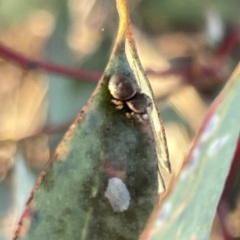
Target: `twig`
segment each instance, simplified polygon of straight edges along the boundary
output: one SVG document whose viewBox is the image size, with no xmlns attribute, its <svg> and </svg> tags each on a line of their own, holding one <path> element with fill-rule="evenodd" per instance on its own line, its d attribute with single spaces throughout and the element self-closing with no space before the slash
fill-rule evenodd
<svg viewBox="0 0 240 240">
<path fill-rule="evenodd" d="M 73 122 L 73 121 L 69 122 L 59 125 L 55 126 L 46 126 L 39 132 L 41 133 L 49 135 L 53 135 L 59 133 L 67 131 L 69 127 Z"/>
<path fill-rule="evenodd" d="M 1 43 L 0 44 L 0 57 L 9 59 L 14 62 L 25 68 L 36 69 L 41 69 L 46 71 L 50 73 L 67 76 L 75 79 L 76 80 L 86 80 L 95 82 L 99 80 L 102 74 L 101 72 L 90 71 L 84 70 L 79 70 L 74 68 L 62 66 L 44 61 L 40 61 L 34 60 L 23 55 L 13 50 Z M 197 74 L 209 77 L 213 77 L 217 75 L 227 59 L 235 47 L 239 44 L 240 40 L 240 24 L 238 24 L 233 32 L 228 35 L 222 45 L 218 49 L 209 66 L 201 66 Z M 184 77 L 189 81 L 196 77 L 192 70 L 193 66 L 190 65 L 189 67 L 181 68 L 172 68 L 168 70 L 162 71 L 158 71 L 148 70 L 145 72 L 149 75 L 154 76 L 164 77 L 172 75 L 179 75 Z"/>
<path fill-rule="evenodd" d="M 222 66 L 226 60 L 232 52 L 237 45 L 239 44 L 240 40 L 240 22 L 231 33 L 226 37 L 224 42 L 223 43 L 217 51 L 215 55 L 215 59 L 214 60 L 215 64 Z"/>
<path fill-rule="evenodd" d="M 84 70 L 80 70 L 73 68 L 62 66 L 55 64 L 43 61 L 40 61 L 29 58 L 13 50 L 6 46 L 2 43 L 0 43 L 0 57 L 8 59 L 19 65 L 24 68 L 37 69 L 41 69 L 54 74 L 67 76 L 76 79 L 74 80 L 78 80 L 83 79 L 91 81 L 90 80 L 95 82 L 98 81 L 101 76 L 102 72 L 96 72 Z M 147 74 L 165 77 L 173 74 L 176 75 L 188 75 L 189 69 L 168 69 L 170 70 L 162 71 L 158 72 L 150 70 L 147 70 Z"/>
<path fill-rule="evenodd" d="M 69 128 L 69 126 L 74 122 L 72 121 L 70 122 L 69 122 L 61 124 L 54 126 L 56 125 L 47 125 L 37 131 L 31 135 L 29 135 L 21 139 L 22 140 L 24 140 L 30 138 L 35 137 L 42 134 L 50 135 L 59 134 L 57 133 L 62 133 L 66 132 Z"/>
<path fill-rule="evenodd" d="M 217 51 L 210 64 L 210 66 L 204 66 L 200 71 L 202 75 L 207 76 L 215 76 L 219 73 L 221 69 L 232 52 L 240 42 L 240 24 L 238 24 L 235 28 L 225 39 L 222 44 Z"/>
<path fill-rule="evenodd" d="M 96 82 L 97 81 L 98 81 L 101 76 L 100 72 L 89 71 L 85 70 L 79 70 L 74 68 L 62 66 L 55 64 L 43 61 L 39 61 L 31 59 L 21 54 L 16 52 L 8 47 L 0 43 L 0 57 L 9 59 L 24 68 L 37 69 L 42 69 L 50 73 L 59 74 L 57 75 L 62 75 L 74 78 L 77 80 L 81 80 L 83 79 Z"/>
</svg>

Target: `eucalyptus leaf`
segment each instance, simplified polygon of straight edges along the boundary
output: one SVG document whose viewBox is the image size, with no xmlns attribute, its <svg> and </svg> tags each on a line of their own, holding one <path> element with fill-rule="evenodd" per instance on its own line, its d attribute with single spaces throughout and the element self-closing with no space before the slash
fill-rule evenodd
<svg viewBox="0 0 240 240">
<path fill-rule="evenodd" d="M 239 136 L 240 124 L 240 112 L 238 108 L 240 96 L 240 64 L 223 91 L 218 97 L 212 106 L 208 115 L 189 153 L 182 170 L 179 176 L 173 191 L 169 193 L 167 198 L 159 210 L 154 214 L 156 217 L 151 228 L 149 226 L 141 239 L 167 239 L 171 240 L 180 239 L 192 239 L 203 240 L 208 239 L 212 224 L 216 211 L 231 164 Z"/>
<path fill-rule="evenodd" d="M 76 121 L 70 128 L 64 139 L 58 148 L 54 159 L 40 177 L 30 197 L 15 235 L 14 239 L 37 240 L 43 239 L 60 240 L 88 240 L 111 240 L 115 239 L 128 240 L 138 239 L 145 226 L 158 198 L 158 159 L 150 116 L 137 111 L 133 117 L 131 110 L 125 102 L 114 99 L 109 89 L 109 80 L 116 74 L 123 75 L 130 79 L 138 78 L 129 65 L 125 51 L 125 34 L 127 25 L 124 16 L 128 14 L 126 0 L 117 0 L 117 4 L 120 15 L 119 31 L 112 55 L 105 71 L 95 91 L 85 107 L 81 111 Z M 148 100 L 148 95 L 142 94 L 140 86 L 137 94 Z M 115 104 L 119 101 L 123 106 Z"/>
</svg>

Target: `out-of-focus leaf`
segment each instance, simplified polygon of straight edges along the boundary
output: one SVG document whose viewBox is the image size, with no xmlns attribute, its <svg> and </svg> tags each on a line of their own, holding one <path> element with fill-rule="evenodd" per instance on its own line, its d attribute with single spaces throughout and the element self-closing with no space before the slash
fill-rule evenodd
<svg viewBox="0 0 240 240">
<path fill-rule="evenodd" d="M 4 141 L 10 139 L 14 140 L 18 140 L 33 134 L 41 128 L 45 121 L 46 115 L 46 106 L 45 95 L 47 90 L 47 86 L 45 81 L 37 74 L 33 73 L 29 73 L 22 82 L 21 79 L 16 85 L 11 86 L 4 91 L 3 87 L 0 98 L 2 101 L 0 107 L 1 114 L 0 119 L 0 140 Z M 2 87 L 7 86 L 7 84 L 2 83 Z"/>
<path fill-rule="evenodd" d="M 126 114 L 131 110 L 125 104 L 122 109 L 118 109 L 111 101 L 113 99 L 108 88 L 108 84 L 111 77 L 116 74 L 122 74 L 130 78 L 134 73 L 128 63 L 125 52 L 125 34 L 128 23 L 126 19 L 127 9 L 125 0 L 117 0 L 117 5 L 120 17 L 119 32 L 113 52 L 108 65 L 98 86 L 88 103 L 83 109 L 75 122 L 71 127 L 57 151 L 55 158 L 41 175 L 25 209 L 14 239 L 37 240 L 43 239 L 60 240 L 70 239 L 75 240 L 106 240 L 115 239 L 130 240 L 137 239 L 141 233 L 150 215 L 157 200 L 158 188 L 157 154 L 150 120 L 138 121 L 134 118 L 127 118 Z"/>
<path fill-rule="evenodd" d="M 47 83 L 43 77 L 43 73 L 40 71 L 30 71 L 21 68 L 15 64 L 4 60 L 2 60 L 0 68 L 0 110 L 1 114 L 0 119 L 0 141 L 10 140 L 19 140 L 35 133 L 45 124 L 46 116 L 46 103 L 45 98 L 47 90 Z M 49 13 L 40 13 L 22 23 L 18 23 L 18 26 L 12 27 L 1 31 L 0 37 L 0 41 L 6 44 L 7 46 L 24 55 L 34 59 L 38 58 L 42 56 L 42 47 L 44 40 L 49 33 L 53 20 Z"/>
<path fill-rule="evenodd" d="M 25 206 L 27 197 L 31 191 L 33 187 L 36 180 L 37 176 L 32 170 L 26 163 L 26 161 L 23 155 L 19 150 L 15 156 L 15 160 L 16 162 L 14 170 L 15 176 L 15 187 L 16 195 L 17 195 L 14 199 L 15 203 L 15 207 L 17 204 L 17 213 L 15 217 L 15 222 L 19 221 L 22 212 Z M 15 230 L 11 231 L 11 237 L 13 237 L 14 231 Z"/>
<path fill-rule="evenodd" d="M 49 160 L 50 158 L 50 153 L 48 143 L 49 139 L 48 135 L 41 133 L 36 135 L 35 135 L 26 139 L 21 140 L 21 149 L 24 157 L 30 168 L 35 171 L 38 172 L 43 169 L 43 168 Z"/>
<path fill-rule="evenodd" d="M 216 210 L 224 185 L 234 153 L 239 135 L 240 123 L 240 113 L 238 109 L 240 94 L 240 65 L 237 69 L 222 92 L 218 97 L 210 109 L 210 111 L 186 159 L 185 163 L 176 183 L 173 192 L 168 192 L 168 197 L 161 205 L 161 209 L 156 210 L 154 214 L 153 220 L 149 225 L 141 239 L 168 239 L 172 240 L 179 239 L 192 239 L 203 240 L 208 238 L 212 223 Z"/>
<path fill-rule="evenodd" d="M 16 142 L 12 141 L 2 141 L 4 142 L 0 142 L 0 182 L 4 179 L 8 170 L 13 166 L 14 162 L 14 155 L 16 151 Z"/>
<path fill-rule="evenodd" d="M 13 231 L 16 223 L 15 218 L 16 214 L 15 199 L 15 194 L 13 189 L 15 189 L 14 178 L 13 174 L 9 173 L 7 176 L 1 183 L 0 186 L 0 233 L 0 240 L 9 240 L 12 236 Z"/>
<path fill-rule="evenodd" d="M 25 171 L 24 174 L 19 176 L 18 165 L 19 165 L 18 158 L 15 154 L 17 141 L 30 135 L 34 134 L 40 130 L 45 123 L 46 113 L 46 103 L 45 98 L 47 89 L 47 85 L 40 71 L 27 71 L 27 69 L 22 69 L 17 65 L 2 59 L 0 69 L 0 113 L 1 111 L 0 122 L 0 177 L 3 181 L 0 185 L 1 190 L 0 197 L 0 239 L 8 240 L 12 238 L 14 229 L 24 205 L 26 201 L 26 198 L 30 191 L 25 186 L 29 186 L 31 189 L 35 180 L 31 181 L 29 171 Z M 52 19 L 50 15 L 45 12 L 34 14 L 26 21 L 22 22 L 18 20 L 16 24 L 7 27 L 3 24 L 12 23 L 10 19 L 5 19 L 6 15 L 2 14 L 5 3 L 1 2 L 0 19 L 1 17 L 1 41 L 17 52 L 21 53 L 30 58 L 39 59 L 42 55 L 42 45 L 44 40 L 47 36 L 51 27 Z M 18 11 L 19 15 L 14 17 L 19 18 L 21 9 L 14 5 L 12 10 Z M 10 7 L 12 1 L 7 2 Z M 18 205 L 18 201 L 22 201 L 21 204 Z M 19 211 L 18 217 L 16 212 Z"/>
</svg>

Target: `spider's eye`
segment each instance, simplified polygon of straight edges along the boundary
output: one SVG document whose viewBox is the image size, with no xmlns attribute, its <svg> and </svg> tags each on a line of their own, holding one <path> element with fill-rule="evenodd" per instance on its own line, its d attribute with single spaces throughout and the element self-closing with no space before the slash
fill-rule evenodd
<svg viewBox="0 0 240 240">
<path fill-rule="evenodd" d="M 138 87 L 136 80 L 132 77 L 123 75 L 124 74 L 116 74 L 112 75 L 109 81 L 108 88 L 111 94 L 114 98 L 119 100 L 124 101 L 131 99 L 137 92 L 139 90 Z"/>
</svg>

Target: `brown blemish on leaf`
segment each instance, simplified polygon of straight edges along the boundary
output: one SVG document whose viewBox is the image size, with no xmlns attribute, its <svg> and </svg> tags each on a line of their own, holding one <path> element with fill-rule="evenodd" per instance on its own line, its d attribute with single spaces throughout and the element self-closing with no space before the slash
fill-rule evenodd
<svg viewBox="0 0 240 240">
<path fill-rule="evenodd" d="M 118 163 L 118 166 L 111 161 L 106 161 L 104 167 L 105 171 L 106 171 L 109 178 L 118 177 L 116 178 L 124 179 L 126 172 L 126 166 L 123 165 L 125 164 Z"/>
</svg>

